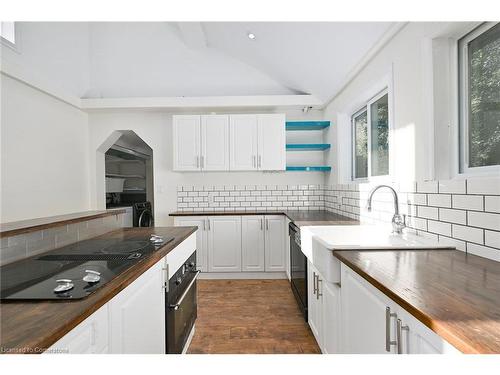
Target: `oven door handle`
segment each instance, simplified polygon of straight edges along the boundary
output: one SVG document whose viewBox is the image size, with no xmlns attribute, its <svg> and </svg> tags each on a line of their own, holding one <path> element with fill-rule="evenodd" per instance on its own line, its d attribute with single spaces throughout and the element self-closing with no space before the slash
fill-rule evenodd
<svg viewBox="0 0 500 375">
<path fill-rule="evenodd" d="M 195 275 L 179 299 L 175 304 L 169 305 L 170 308 L 174 310 L 178 310 L 184 299 L 193 285 L 200 274 L 201 272 L 201 270 L 197 270 Z"/>
</svg>

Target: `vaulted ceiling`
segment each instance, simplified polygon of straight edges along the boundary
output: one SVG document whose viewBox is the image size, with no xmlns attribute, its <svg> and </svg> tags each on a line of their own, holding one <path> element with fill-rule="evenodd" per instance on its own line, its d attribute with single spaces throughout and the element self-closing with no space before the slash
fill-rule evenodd
<svg viewBox="0 0 500 375">
<path fill-rule="evenodd" d="M 128 22 L 68 23 L 31 23 L 19 23 L 21 48 L 16 54 L 2 46 L 2 61 L 21 65 L 71 91 L 74 95 L 87 98 L 106 97 L 189 96 L 312 94 L 324 101 L 334 95 L 341 87 L 347 76 L 392 25 L 388 23 L 366 22 L 337 22 L 325 23 L 281 22 L 226 23 L 222 22 L 184 23 L 155 22 L 141 23 Z M 254 40 L 248 39 L 248 32 L 255 35 Z"/>
</svg>

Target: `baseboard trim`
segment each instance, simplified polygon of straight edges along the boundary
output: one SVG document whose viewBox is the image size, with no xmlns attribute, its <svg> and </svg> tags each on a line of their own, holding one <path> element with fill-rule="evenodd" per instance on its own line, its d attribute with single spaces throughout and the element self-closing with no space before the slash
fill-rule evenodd
<svg viewBox="0 0 500 375">
<path fill-rule="evenodd" d="M 209 280 L 214 279 L 287 279 L 287 276 L 285 272 L 227 272 L 212 273 L 202 272 L 199 277 L 199 279 L 207 279 Z"/>
</svg>

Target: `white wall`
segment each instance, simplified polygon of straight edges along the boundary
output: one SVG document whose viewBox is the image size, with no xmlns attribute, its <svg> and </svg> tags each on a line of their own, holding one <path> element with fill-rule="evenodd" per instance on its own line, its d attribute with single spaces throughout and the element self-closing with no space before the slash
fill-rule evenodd
<svg viewBox="0 0 500 375">
<path fill-rule="evenodd" d="M 430 63 L 432 66 L 432 53 L 429 53 L 429 41 L 433 38 L 444 37 L 451 27 L 456 27 L 458 23 L 410 23 L 404 28 L 384 47 L 325 109 L 325 118 L 332 120 L 335 125 L 330 134 L 330 143 L 338 145 L 332 149 L 330 161 L 333 167 L 333 172 L 326 182 L 330 184 L 345 183 L 350 176 L 351 130 L 350 118 L 362 103 L 382 89 L 387 82 L 392 85 L 394 137 L 390 152 L 393 165 L 393 178 L 399 181 L 412 181 L 432 178 L 434 145 L 432 136 L 433 130 L 432 85 L 432 72 L 427 71 Z M 447 127 L 449 123 L 440 123 L 436 125 Z"/>
<path fill-rule="evenodd" d="M 89 87 L 89 36 L 88 23 L 80 22 L 16 22 L 16 51 L 1 44 L 1 58 L 2 68 L 9 68 L 16 71 L 19 75 L 29 81 L 36 80 L 56 89 L 77 97 L 83 96 Z"/>
<path fill-rule="evenodd" d="M 89 209 L 88 160 L 88 117 L 84 112 L 2 74 L 1 79 L 1 210 L 0 222 L 4 222 L 83 211 Z"/>
<path fill-rule="evenodd" d="M 89 145 L 91 186 L 96 188 L 91 190 L 92 208 L 100 209 L 105 207 L 104 192 L 104 172 L 101 159 L 96 151 L 115 130 L 132 130 L 148 144 L 153 150 L 154 179 L 155 191 L 155 223 L 160 226 L 172 224 L 173 220 L 167 215 L 177 209 L 177 185 L 194 185 L 201 186 L 205 185 L 286 184 L 322 184 L 324 180 L 323 174 L 316 172 L 281 172 L 277 173 L 261 172 L 197 172 L 193 173 L 179 172 L 173 172 L 172 131 L 172 114 L 164 112 L 150 112 L 130 111 L 108 112 L 98 111 L 89 114 L 89 129 L 90 141 Z M 297 119 L 302 116 L 302 112 L 289 112 L 286 119 Z M 322 117 L 322 112 L 311 111 L 308 115 L 310 119 L 318 119 Z"/>
</svg>

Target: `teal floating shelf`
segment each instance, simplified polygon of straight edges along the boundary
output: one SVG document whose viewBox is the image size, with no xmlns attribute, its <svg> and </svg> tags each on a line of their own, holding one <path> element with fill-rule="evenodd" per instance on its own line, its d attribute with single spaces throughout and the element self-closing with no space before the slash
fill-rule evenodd
<svg viewBox="0 0 500 375">
<path fill-rule="evenodd" d="M 331 171 L 331 167 L 329 166 L 287 166 L 286 169 L 288 171 L 316 171 L 327 172 Z"/>
<path fill-rule="evenodd" d="M 326 128 L 330 126 L 330 121 L 287 121 L 286 124 L 286 130 L 290 131 L 297 130 L 321 130 Z"/>
<path fill-rule="evenodd" d="M 323 151 L 329 149 L 330 149 L 331 145 L 329 144 L 286 144 L 286 150 L 289 151 Z"/>
</svg>

